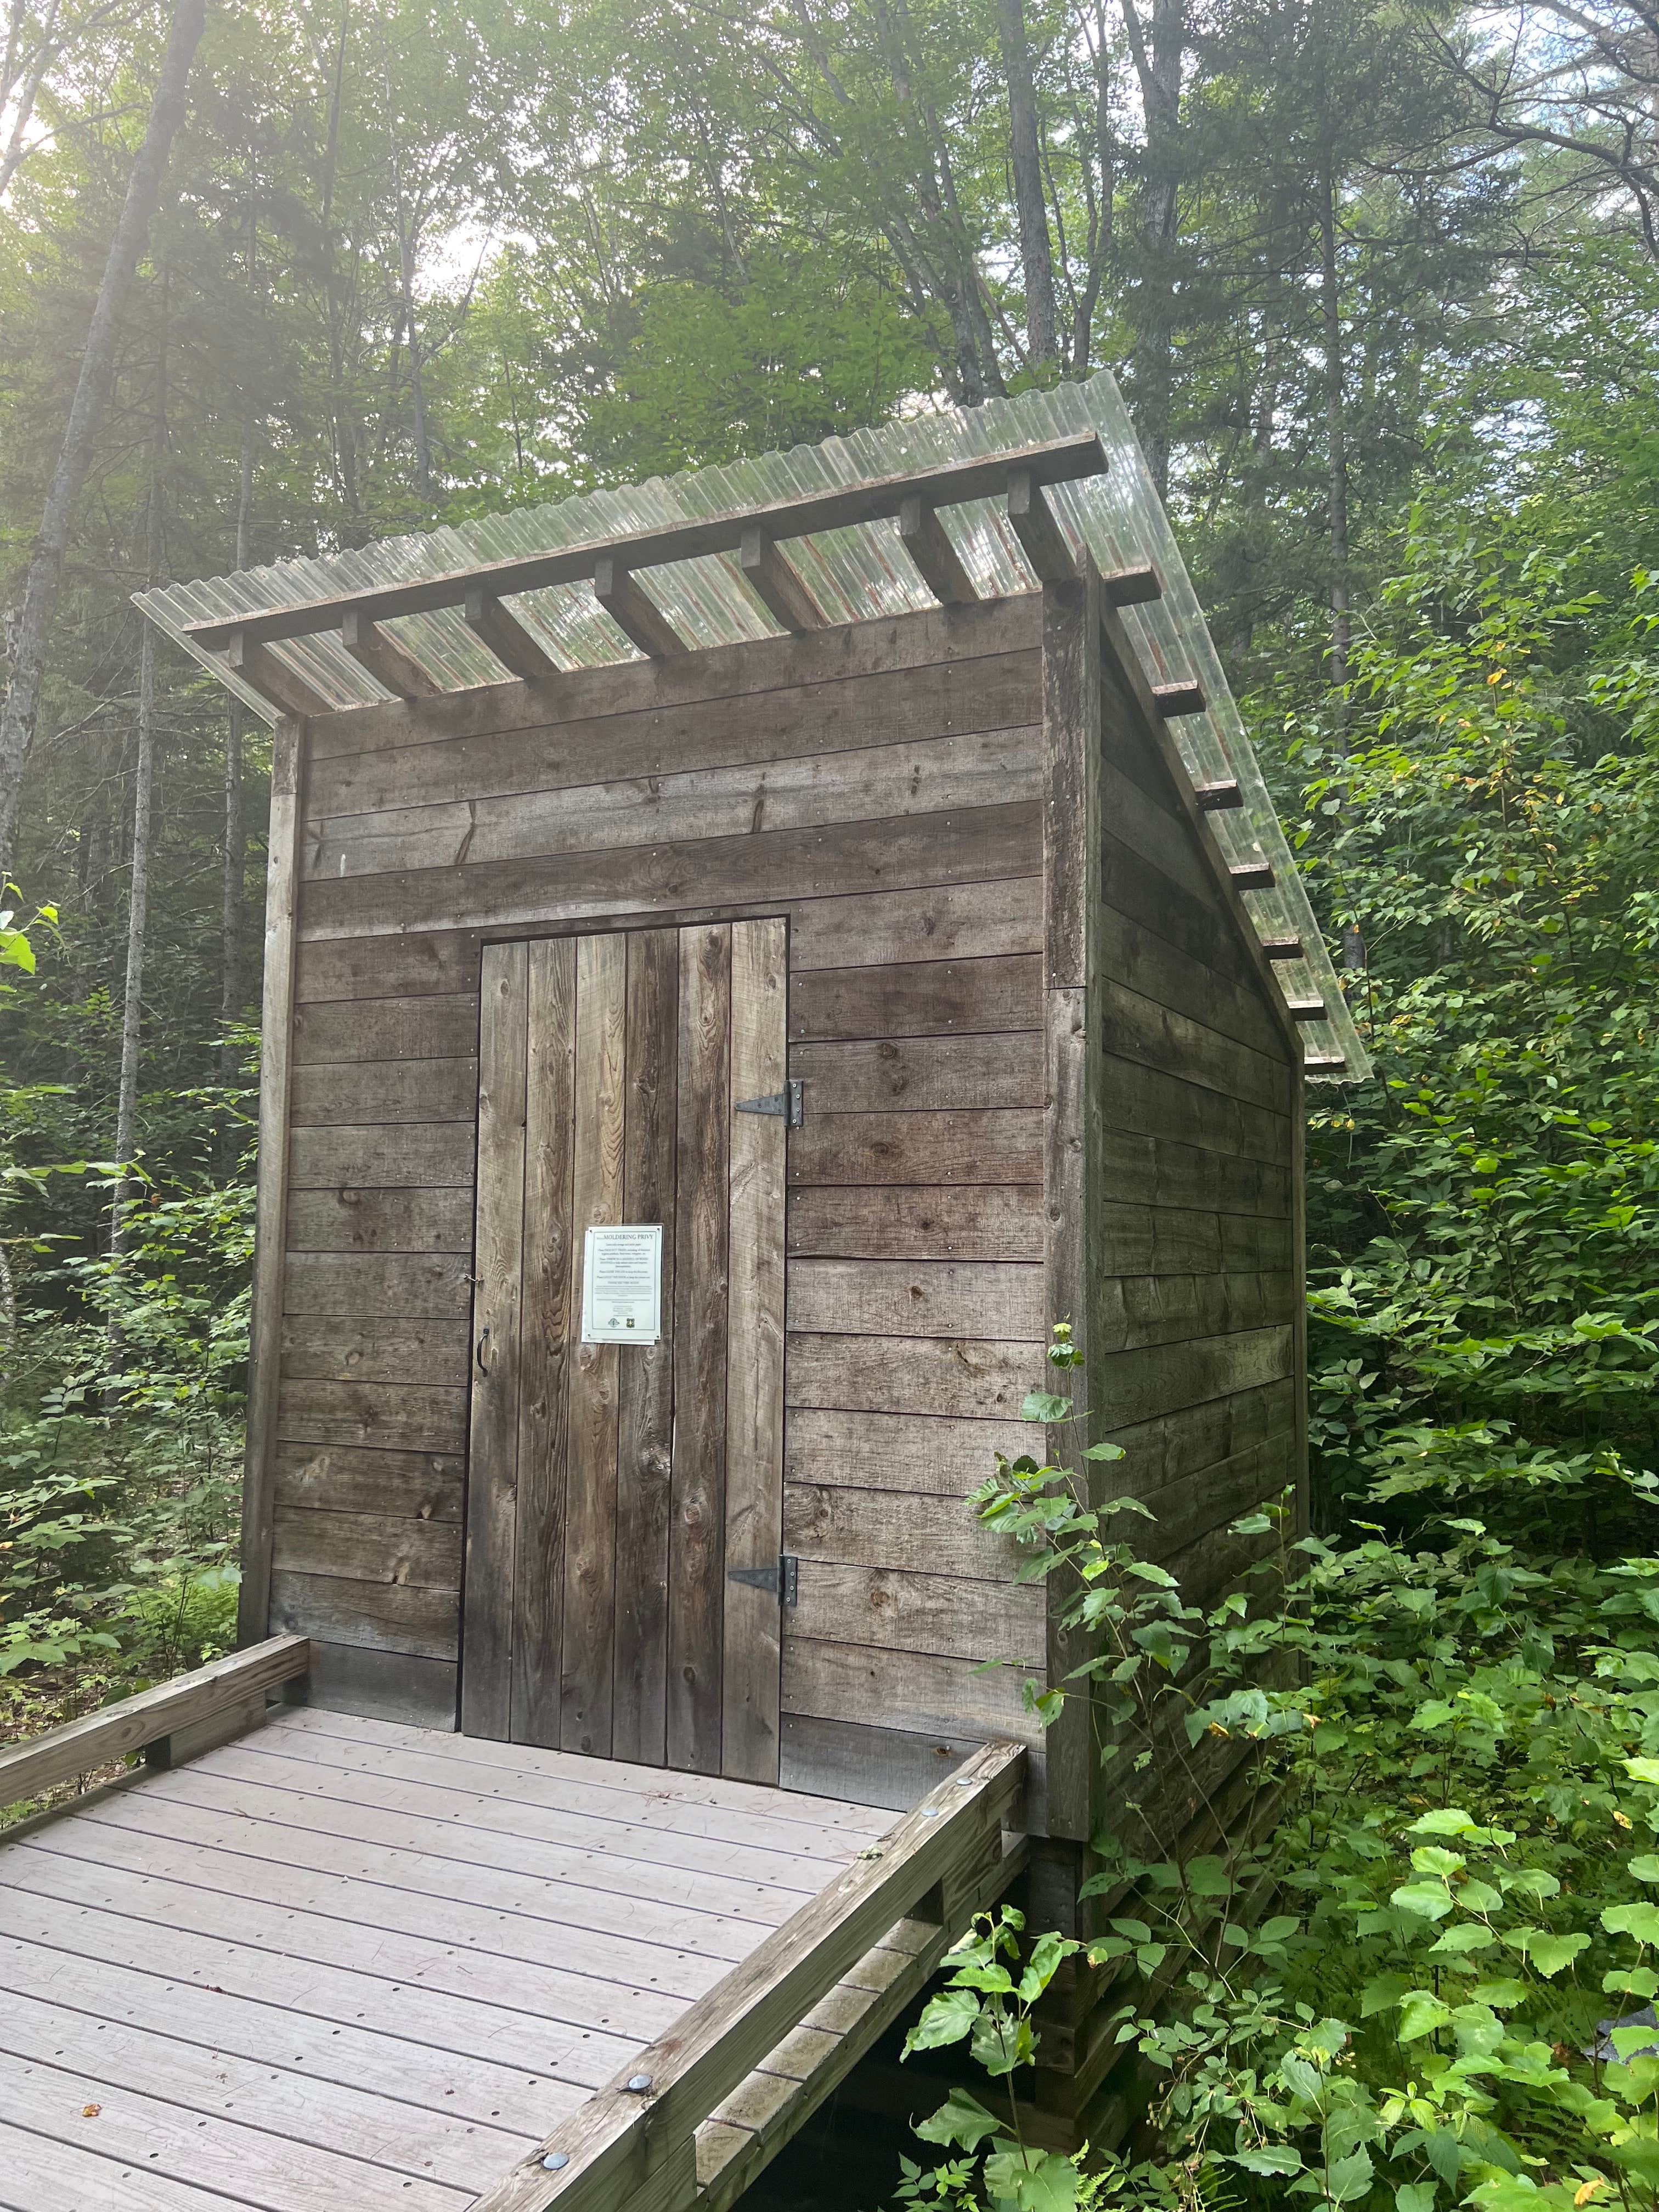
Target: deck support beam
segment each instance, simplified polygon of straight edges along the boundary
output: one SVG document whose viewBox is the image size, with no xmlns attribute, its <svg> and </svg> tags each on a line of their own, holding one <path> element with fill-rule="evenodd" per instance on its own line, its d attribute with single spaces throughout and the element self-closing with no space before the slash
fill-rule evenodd
<svg viewBox="0 0 1659 2212">
<path fill-rule="evenodd" d="M 695 2131 L 880 1937 L 912 1913 L 932 1892 L 947 1890 L 982 1859 L 988 1842 L 1012 1815 L 1022 1784 L 1026 1754 L 1018 1744 L 986 1744 L 887 1834 L 879 1849 L 850 1866 L 682 2015 L 676 2026 L 552 2133 L 540 2148 L 475 2202 L 477 2212 L 689 2212 L 697 2196 Z"/>
</svg>

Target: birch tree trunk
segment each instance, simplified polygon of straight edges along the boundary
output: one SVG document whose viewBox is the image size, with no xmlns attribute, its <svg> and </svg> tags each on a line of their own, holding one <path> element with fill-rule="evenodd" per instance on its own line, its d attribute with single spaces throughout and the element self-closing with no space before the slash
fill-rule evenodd
<svg viewBox="0 0 1659 2212">
<path fill-rule="evenodd" d="M 109 250 L 79 369 L 70 416 L 30 560 L 9 681 L 0 717 L 0 881 L 12 870 L 22 779 L 34 732 L 48 646 L 74 507 L 90 464 L 93 440 L 112 384 L 116 337 L 121 310 L 161 197 L 171 146 L 185 113 L 189 71 L 204 26 L 205 0 L 177 0 L 144 138 L 132 169 L 121 215 Z"/>
</svg>

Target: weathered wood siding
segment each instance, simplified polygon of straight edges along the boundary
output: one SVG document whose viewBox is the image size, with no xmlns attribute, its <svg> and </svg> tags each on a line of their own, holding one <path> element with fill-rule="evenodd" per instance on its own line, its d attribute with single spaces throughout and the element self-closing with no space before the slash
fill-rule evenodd
<svg viewBox="0 0 1659 2212">
<path fill-rule="evenodd" d="M 1232 1538 L 1228 1523 L 1303 1480 L 1305 1449 L 1301 1368 L 1300 1051 L 1281 1002 L 1206 848 L 1208 833 L 1183 802 L 1143 711 L 1107 657 L 1103 682 L 1100 956 L 1095 988 L 1103 1157 L 1101 1200 L 1091 1267 L 1091 1394 L 1108 1437 L 1127 1454 L 1109 1470 L 1115 1487 L 1147 1503 L 1158 1518 L 1137 1540 L 1179 1577 L 1189 1601 L 1212 1606 L 1273 1540 Z M 1157 1789 L 1139 1793 L 1161 1829 L 1177 1830 L 1198 1808 L 1179 1758 L 1159 1762 Z M 1106 1780 L 1097 1800 L 1123 1829 L 1122 1781 Z M 1131 1826 L 1132 1848 L 1150 1840 Z"/>
<path fill-rule="evenodd" d="M 785 1544 L 801 1556 L 799 1607 L 785 1618 L 783 1777 L 796 1786 L 908 1802 L 955 1747 L 995 1732 L 1030 1735 L 1019 1682 L 1044 1659 L 1042 1603 L 961 1504 L 999 1447 L 1023 1449 L 1019 1403 L 1041 1378 L 1043 1114 L 1039 605 L 1030 599 L 568 678 L 553 722 L 529 686 L 345 714 L 310 726 L 298 930 L 270 1621 L 319 1638 L 321 1694 L 364 1711 L 448 1725 L 454 1713 L 471 1325 L 480 949 L 484 939 L 756 913 L 788 917 L 790 1073 L 805 1082 L 806 1125 L 789 1138 Z M 982 1660 L 1012 1656 L 1020 1666 L 981 1674 Z"/>
</svg>

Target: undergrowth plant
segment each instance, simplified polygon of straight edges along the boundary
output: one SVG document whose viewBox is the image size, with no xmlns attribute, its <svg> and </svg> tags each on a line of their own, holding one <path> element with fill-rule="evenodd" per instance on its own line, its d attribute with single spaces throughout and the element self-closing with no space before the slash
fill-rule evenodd
<svg viewBox="0 0 1659 2212">
<path fill-rule="evenodd" d="M 1371 1529 L 1345 1547 L 1311 1538 L 1285 1545 L 1207 1615 L 1184 1602 L 1170 1571 L 1110 1532 L 1133 1500 L 1095 1504 L 1075 1469 L 1004 1459 L 978 1498 L 980 1516 L 1030 1551 L 1024 1575 L 1067 1578 L 1066 1623 L 1090 1633 L 1095 1650 L 1066 1684 L 1032 1699 L 1045 1723 L 1069 1697 L 1087 1696 L 1121 1814 L 1093 1844 L 1098 1869 L 1085 1887 L 1104 1917 L 1085 1951 L 1106 1979 L 1119 2045 L 1139 2058 L 1149 2098 L 1150 2149 L 1136 2165 L 1030 2151 L 1005 2120 L 959 2089 L 922 2131 L 959 2154 L 931 2174 L 907 2173 L 907 2200 L 1063 2212 L 1072 2206 L 1179 2207 L 1206 2212 L 1246 2192 L 1266 2203 L 1547 2212 L 1611 2202 L 1646 2212 L 1659 2198 L 1659 1560 L 1534 1559 L 1473 1519 L 1453 1519 L 1414 1548 Z M 1027 1946 L 1020 1917 L 1004 1908 L 958 1945 L 906 2049 L 964 2041 L 993 2077 L 1013 2081 L 1039 2045 L 1030 2010 L 1070 1946 L 1048 1935 Z M 1173 1763 L 1210 1814 L 1201 1850 L 1156 1841 L 1155 1778 Z M 1279 1508 L 1234 1524 L 1245 1539 L 1286 1526 Z M 1053 1424 L 1070 1408 L 1038 1393 L 1025 1417 Z M 1219 1785 L 1245 1761 L 1254 1782 L 1243 1801 Z M 1050 1357 L 1070 1363 L 1063 1332 Z"/>
</svg>

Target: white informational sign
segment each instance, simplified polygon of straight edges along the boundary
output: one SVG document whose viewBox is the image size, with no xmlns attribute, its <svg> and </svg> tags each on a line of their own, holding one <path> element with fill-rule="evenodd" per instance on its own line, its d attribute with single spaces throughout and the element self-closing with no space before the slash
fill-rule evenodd
<svg viewBox="0 0 1659 2212">
<path fill-rule="evenodd" d="M 590 1225 L 585 1234 L 581 1341 L 592 1344 L 653 1344 L 659 1340 L 661 1322 L 662 1228 L 660 1224 Z"/>
</svg>

